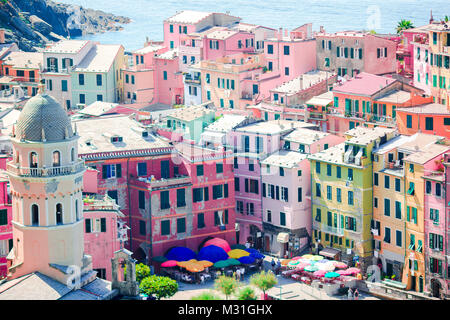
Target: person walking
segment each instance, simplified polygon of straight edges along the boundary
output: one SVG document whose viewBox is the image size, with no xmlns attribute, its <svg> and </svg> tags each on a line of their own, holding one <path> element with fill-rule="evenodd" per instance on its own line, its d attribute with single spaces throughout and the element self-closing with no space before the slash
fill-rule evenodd
<svg viewBox="0 0 450 320">
<path fill-rule="evenodd" d="M 272 272 L 276 271 L 274 270 L 275 268 L 275 264 L 276 264 L 274 259 L 273 257 L 271 262 Z"/>
<path fill-rule="evenodd" d="M 278 275 L 281 269 L 281 263 L 279 258 L 276 265 L 276 274 Z"/>
<path fill-rule="evenodd" d="M 358 300 L 359 294 L 358 290 L 356 289 L 355 288 L 354 296 L 354 300 Z"/>
<path fill-rule="evenodd" d="M 348 300 L 353 300 L 353 292 L 351 288 L 349 288 L 348 293 Z"/>
</svg>

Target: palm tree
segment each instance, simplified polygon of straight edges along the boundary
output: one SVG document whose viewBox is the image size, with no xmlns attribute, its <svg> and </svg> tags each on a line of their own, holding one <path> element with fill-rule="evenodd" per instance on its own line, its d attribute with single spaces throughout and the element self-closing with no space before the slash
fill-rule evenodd
<svg viewBox="0 0 450 320">
<path fill-rule="evenodd" d="M 409 20 L 402 19 L 398 24 L 396 30 L 397 30 L 397 34 L 399 34 L 404 30 L 414 28 L 414 27 L 411 21 Z"/>
</svg>

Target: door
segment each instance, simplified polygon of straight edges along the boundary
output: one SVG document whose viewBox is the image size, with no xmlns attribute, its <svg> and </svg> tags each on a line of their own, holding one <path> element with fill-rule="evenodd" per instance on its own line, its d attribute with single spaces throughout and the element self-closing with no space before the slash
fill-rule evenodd
<svg viewBox="0 0 450 320">
<path fill-rule="evenodd" d="M 416 278 L 415 276 L 411 276 L 411 289 L 412 291 L 416 291 Z"/>
<path fill-rule="evenodd" d="M 265 249 L 264 247 L 265 252 L 270 252 L 270 245 L 271 245 L 270 241 L 270 237 L 266 235 L 265 238 L 265 242 L 264 240 L 265 245 Z"/>
<path fill-rule="evenodd" d="M 163 160 L 165 161 L 161 161 L 161 178 L 168 179 L 170 176 L 170 171 L 169 160 Z"/>
<path fill-rule="evenodd" d="M 389 277 L 391 277 L 393 273 L 393 267 L 392 263 L 387 263 L 386 266 L 386 275 Z"/>
</svg>

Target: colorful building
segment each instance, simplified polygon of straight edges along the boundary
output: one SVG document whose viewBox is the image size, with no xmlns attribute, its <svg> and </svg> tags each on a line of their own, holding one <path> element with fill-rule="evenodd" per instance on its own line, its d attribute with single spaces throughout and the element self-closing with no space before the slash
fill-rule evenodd
<svg viewBox="0 0 450 320">
<path fill-rule="evenodd" d="M 43 54 L 39 52 L 33 52 L 11 51 L 2 60 L 1 68 L 2 68 L 1 74 L 3 75 L 0 80 L 1 87 L 5 89 L 12 89 L 13 86 L 19 86 L 23 91 L 25 96 L 30 97 L 36 95 L 38 90 L 38 85 L 40 81 L 40 74 L 43 61 Z"/>
<path fill-rule="evenodd" d="M 97 277 L 111 281 L 112 279 L 112 266 L 111 261 L 114 257 L 114 253 L 124 247 L 124 242 L 128 240 L 127 235 L 128 227 L 123 222 L 124 215 L 120 212 L 118 207 L 114 200 L 106 196 L 102 199 L 97 199 L 83 198 L 83 211 L 85 228 L 84 229 L 84 242 L 85 252 L 92 257 L 92 264 L 93 270 L 97 272 Z"/>
<path fill-rule="evenodd" d="M 402 278 L 402 282 L 407 285 L 407 289 L 412 291 L 425 292 L 426 278 L 425 243 L 428 239 L 425 238 L 425 215 L 430 214 L 425 211 L 425 182 L 430 180 L 424 177 L 432 175 L 432 173 L 438 171 L 442 166 L 443 155 L 450 149 L 449 147 L 441 144 L 429 144 L 427 145 L 417 145 L 417 152 L 406 156 L 403 160 L 405 167 L 405 188 L 406 192 L 405 199 L 406 214 L 405 233 L 405 247 L 406 245 L 405 256 L 404 270 Z"/>
<path fill-rule="evenodd" d="M 164 30 L 164 46 L 173 49 L 179 47 L 185 35 L 197 32 L 215 26 L 230 26 L 239 22 L 241 18 L 222 13 L 206 12 L 188 10 L 184 10 L 177 13 L 164 21 L 163 32 Z"/>
<path fill-rule="evenodd" d="M 398 112 L 398 108 L 407 108 L 418 105 L 431 102 L 433 98 L 425 96 L 423 91 L 393 78 L 361 72 L 353 78 L 348 80 L 333 88 L 334 103 L 334 107 L 327 116 L 328 120 L 328 131 L 332 133 L 342 135 L 345 131 L 353 128 L 359 125 L 365 124 L 369 127 L 381 126 L 391 128 L 395 127 Z"/>
<path fill-rule="evenodd" d="M 298 128 L 282 137 L 282 149 L 271 154 L 261 161 L 263 223 L 264 231 L 264 251 L 274 253 L 282 257 L 286 255 L 291 256 L 302 253 L 302 249 L 308 248 L 312 238 L 310 165 L 306 155 L 326 149 L 346 140 L 340 137 L 310 129 Z"/>
<path fill-rule="evenodd" d="M 236 207 L 236 218 L 238 235 L 237 242 L 242 243 L 249 241 L 253 242 L 256 248 L 263 249 L 263 239 L 262 235 L 263 229 L 262 189 L 261 176 L 262 174 L 260 162 L 268 155 L 281 149 L 281 137 L 297 128 L 305 127 L 314 128 L 315 126 L 306 123 L 293 121 L 280 120 L 266 122 L 262 121 L 241 126 L 232 131 L 230 145 L 234 146 L 235 151 L 234 156 L 235 189 Z"/>
<path fill-rule="evenodd" d="M 1 192 L 0 197 L 0 278 L 5 278 L 8 272 L 7 269 L 7 261 L 6 257 L 13 247 L 12 219 L 11 198 L 9 192 L 9 182 L 7 177 L 2 175 L 0 179 L 0 188 Z"/>
<path fill-rule="evenodd" d="M 448 138 L 450 137 L 450 112 L 445 105 L 436 103 L 430 103 L 428 104 L 423 104 L 412 107 L 402 108 L 397 109 L 397 114 L 396 123 L 398 130 L 401 134 L 410 135 L 419 132 L 441 136 Z"/>
<path fill-rule="evenodd" d="M 342 77 L 346 75 L 353 77 L 362 72 L 380 75 L 394 73 L 396 73 L 396 51 L 397 43 L 384 37 L 365 32 L 349 31 L 344 31 L 330 34 L 323 30 L 315 34 L 317 56 L 316 57 L 317 68 L 321 70 L 331 71 Z"/>
<path fill-rule="evenodd" d="M 156 98 L 155 102 L 171 106 L 175 104 L 183 104 L 183 95 L 184 91 L 183 76 L 181 73 L 179 68 L 178 49 L 172 49 L 154 57 L 155 67 L 154 81 L 156 90 Z"/>
<path fill-rule="evenodd" d="M 442 140 L 442 137 L 426 134 L 418 133 L 411 136 L 400 135 L 392 139 L 378 148 L 373 150 L 373 220 L 371 226 L 374 242 L 374 260 L 377 265 L 381 265 L 381 272 L 390 279 L 394 276 L 395 281 L 401 281 L 404 268 L 405 256 L 405 252 L 408 245 L 406 241 L 405 226 L 407 220 L 405 199 L 408 188 L 405 182 L 405 172 L 408 168 L 404 165 L 404 158 L 411 154 L 418 152 L 419 146 L 426 146 Z"/>
<path fill-rule="evenodd" d="M 332 247 L 334 254 L 351 263 L 356 259 L 364 270 L 371 262 L 373 253 L 372 236 L 370 229 L 373 208 L 372 199 L 373 195 L 372 164 L 371 153 L 374 148 L 392 139 L 395 135 L 395 130 L 379 127 L 370 129 L 370 128 L 359 127 L 346 132 L 346 142 L 308 156 L 311 163 L 311 174 L 313 234 L 314 243 L 319 252 L 321 248 L 325 250 Z"/>
</svg>

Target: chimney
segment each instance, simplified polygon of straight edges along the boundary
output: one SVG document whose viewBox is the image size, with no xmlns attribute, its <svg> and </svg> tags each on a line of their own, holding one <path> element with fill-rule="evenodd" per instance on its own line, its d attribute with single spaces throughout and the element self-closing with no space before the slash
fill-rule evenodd
<svg viewBox="0 0 450 320">
<path fill-rule="evenodd" d="M 0 29 L 0 44 L 4 44 L 5 42 L 5 29 Z"/>
<path fill-rule="evenodd" d="M 325 33 L 325 31 L 324 26 L 320 26 L 320 33 Z"/>
<path fill-rule="evenodd" d="M 280 40 L 281 40 L 282 36 L 282 30 L 284 29 L 280 28 L 279 27 L 279 31 L 277 35 L 277 39 Z"/>
<path fill-rule="evenodd" d="M 429 22 L 431 25 L 434 21 L 433 14 L 432 15 L 432 10 L 430 10 L 430 18 Z"/>
</svg>

